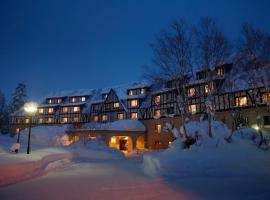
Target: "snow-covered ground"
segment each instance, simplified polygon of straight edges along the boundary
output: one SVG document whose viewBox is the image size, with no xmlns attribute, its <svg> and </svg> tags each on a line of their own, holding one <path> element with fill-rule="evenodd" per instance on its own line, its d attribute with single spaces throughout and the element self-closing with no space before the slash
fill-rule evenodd
<svg viewBox="0 0 270 200">
<path fill-rule="evenodd" d="M 0 174 L 0 180 L 4 180 L 0 186 L 0 199 L 102 199 L 166 199 L 171 200 L 180 199 L 225 199 L 265 200 L 270 199 L 269 183 L 270 179 L 270 152 L 261 150 L 257 148 L 253 129 L 243 129 L 236 132 L 231 143 L 227 143 L 223 138 L 231 133 L 222 122 L 213 122 L 213 138 L 209 138 L 207 134 L 207 122 L 201 122 L 189 122 L 186 127 L 189 134 L 198 135 L 199 141 L 189 149 L 182 149 L 179 141 L 175 141 L 167 150 L 154 151 L 146 152 L 141 160 L 137 156 L 125 158 L 121 152 L 107 147 L 104 143 L 96 141 L 80 141 L 69 146 L 63 146 L 63 143 L 49 141 L 41 145 L 37 136 L 30 155 L 26 155 L 26 144 L 22 142 L 22 148 L 19 154 L 10 154 L 9 149 L 16 139 L 5 136 L 0 136 Z M 61 134 L 61 131 L 52 131 L 48 134 L 42 130 L 43 137 Z M 37 131 L 32 131 L 38 135 Z"/>
</svg>

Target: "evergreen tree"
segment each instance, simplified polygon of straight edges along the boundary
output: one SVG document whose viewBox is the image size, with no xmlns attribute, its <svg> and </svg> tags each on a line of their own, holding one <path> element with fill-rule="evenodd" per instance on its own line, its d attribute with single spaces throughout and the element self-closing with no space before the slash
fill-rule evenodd
<svg viewBox="0 0 270 200">
<path fill-rule="evenodd" d="M 10 107 L 10 113 L 13 113 L 21 109 L 27 100 L 27 98 L 26 85 L 22 83 L 18 83 L 18 84 L 13 95 L 12 100 Z"/>
<path fill-rule="evenodd" d="M 0 91 L 0 132 L 3 133 L 7 133 L 8 131 L 9 123 L 8 123 L 9 121 L 8 110 L 7 108 L 4 94 Z"/>
</svg>

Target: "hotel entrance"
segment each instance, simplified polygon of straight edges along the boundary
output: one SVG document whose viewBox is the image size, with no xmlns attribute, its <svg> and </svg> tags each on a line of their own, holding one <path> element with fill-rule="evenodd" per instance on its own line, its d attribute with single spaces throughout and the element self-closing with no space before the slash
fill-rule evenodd
<svg viewBox="0 0 270 200">
<path fill-rule="evenodd" d="M 127 136 L 112 136 L 110 139 L 109 143 L 109 147 L 115 148 L 121 151 L 126 154 L 130 153 L 131 152 L 133 147 L 132 146 L 132 141 L 131 137 Z"/>
</svg>

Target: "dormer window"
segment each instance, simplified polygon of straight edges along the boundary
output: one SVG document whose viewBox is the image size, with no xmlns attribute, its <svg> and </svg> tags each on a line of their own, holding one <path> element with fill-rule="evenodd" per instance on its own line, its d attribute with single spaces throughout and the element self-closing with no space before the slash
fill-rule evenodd
<svg viewBox="0 0 270 200">
<path fill-rule="evenodd" d="M 134 95 L 133 90 L 129 90 L 128 93 L 129 97 L 130 96 Z"/>
<path fill-rule="evenodd" d="M 145 94 L 146 91 L 145 88 L 141 88 L 140 90 L 140 94 Z"/>
<path fill-rule="evenodd" d="M 105 100 L 107 98 L 108 94 L 104 94 L 106 93 L 102 94 L 102 99 Z"/>
<path fill-rule="evenodd" d="M 195 87 L 191 87 L 193 88 L 188 88 L 188 91 L 187 92 L 189 97 L 195 96 L 195 91 L 196 93 Z"/>
<path fill-rule="evenodd" d="M 138 105 L 138 100 L 136 99 L 132 100 L 131 101 L 131 107 L 137 107 Z"/>
<path fill-rule="evenodd" d="M 161 97 L 162 96 L 159 95 L 155 96 L 154 100 L 155 104 L 159 104 L 161 99 Z"/>
<path fill-rule="evenodd" d="M 85 102 L 86 101 L 86 97 L 81 97 L 81 102 Z"/>
<path fill-rule="evenodd" d="M 72 97 L 71 100 L 72 103 L 75 103 L 76 102 L 76 98 L 74 97 Z"/>
<path fill-rule="evenodd" d="M 113 105 L 113 108 L 119 108 L 120 106 L 119 102 L 115 102 Z"/>
</svg>

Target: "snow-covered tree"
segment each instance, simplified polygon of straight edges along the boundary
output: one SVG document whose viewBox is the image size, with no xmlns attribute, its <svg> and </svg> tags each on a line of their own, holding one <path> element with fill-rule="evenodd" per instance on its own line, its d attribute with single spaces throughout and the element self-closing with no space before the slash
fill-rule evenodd
<svg viewBox="0 0 270 200">
<path fill-rule="evenodd" d="M 172 81 L 172 85 L 175 91 L 177 108 L 181 116 L 181 123 L 184 129 L 183 134 L 181 137 L 183 140 L 187 140 L 188 136 L 185 127 L 185 121 L 189 114 L 188 109 L 188 105 L 186 87 L 190 77 L 193 73 L 192 72 L 192 63 L 193 41 L 192 36 L 193 36 L 191 28 L 184 20 L 179 20 L 173 22 L 169 28 L 161 33 L 151 45 L 153 52 L 153 62 L 156 68 L 152 71 L 146 72 L 145 76 L 150 79 L 156 82 L 163 83 L 168 81 Z"/>
<path fill-rule="evenodd" d="M 8 126 L 9 128 L 8 123 L 8 111 L 5 98 L 4 94 L 0 91 L 0 133 L 7 133 L 8 131 Z"/>
<path fill-rule="evenodd" d="M 248 86 L 253 89 L 250 90 L 252 98 L 252 102 L 255 106 L 256 111 L 257 115 L 256 117 L 257 121 L 257 125 L 259 128 L 259 133 L 261 137 L 261 142 L 260 140 L 259 146 L 263 145 L 264 139 L 261 129 L 262 127 L 262 121 L 259 104 L 260 104 L 260 98 L 258 94 L 258 87 L 262 87 L 266 88 L 267 92 L 267 104 L 270 105 L 270 98 L 269 94 L 270 90 L 269 85 L 270 87 L 270 34 L 261 30 L 256 28 L 249 24 L 243 24 L 242 27 L 241 38 L 238 45 L 238 49 L 240 58 L 237 64 L 242 68 L 246 78 L 245 79 Z"/>
<path fill-rule="evenodd" d="M 230 47 L 229 42 L 227 38 L 223 32 L 219 29 L 214 19 L 206 17 L 201 20 L 199 24 L 195 30 L 195 40 L 196 60 L 201 68 L 206 74 L 205 81 L 208 85 L 208 90 L 207 97 L 205 101 L 206 113 L 207 111 L 209 125 L 208 128 L 209 137 L 212 137 L 211 122 L 215 114 L 216 107 L 215 106 L 215 101 L 214 97 L 217 93 L 220 85 L 216 84 L 214 80 L 216 76 L 215 68 L 224 64 L 228 57 L 230 53 Z"/>
<path fill-rule="evenodd" d="M 13 113 L 17 111 L 22 108 L 25 103 L 27 100 L 27 96 L 26 85 L 22 83 L 18 83 L 17 88 L 16 86 L 15 91 L 13 95 L 11 104 L 10 105 L 10 113 Z"/>
</svg>

